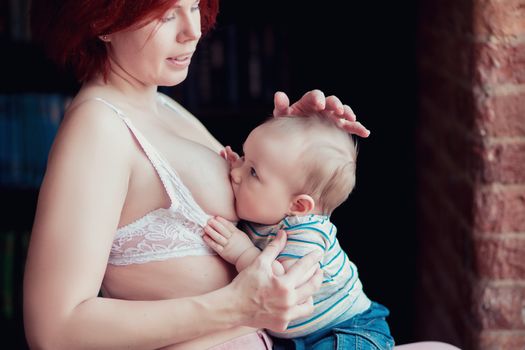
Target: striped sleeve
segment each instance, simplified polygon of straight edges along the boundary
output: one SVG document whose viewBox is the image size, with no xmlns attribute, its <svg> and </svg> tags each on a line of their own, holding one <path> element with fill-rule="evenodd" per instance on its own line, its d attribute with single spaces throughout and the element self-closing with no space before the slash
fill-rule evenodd
<svg viewBox="0 0 525 350">
<path fill-rule="evenodd" d="M 286 230 L 287 236 L 287 242 L 285 247 L 277 258 L 280 259 L 298 259 L 314 251 L 321 251 L 323 254 L 330 245 L 329 236 L 321 230 L 315 227 L 303 227 L 296 229 L 290 229 Z"/>
</svg>

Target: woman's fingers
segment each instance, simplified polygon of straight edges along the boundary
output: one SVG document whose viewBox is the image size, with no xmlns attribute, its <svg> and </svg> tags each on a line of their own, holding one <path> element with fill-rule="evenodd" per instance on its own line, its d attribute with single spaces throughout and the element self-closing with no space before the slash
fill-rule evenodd
<svg viewBox="0 0 525 350">
<path fill-rule="evenodd" d="M 328 97 L 327 96 L 326 101 L 325 110 L 333 112 L 336 116 L 343 117 L 345 110 L 344 106 L 340 100 L 340 99 L 333 95 Z"/>
<path fill-rule="evenodd" d="M 351 107 L 345 104 L 343 107 L 344 112 L 342 116 L 342 118 L 352 122 L 352 121 L 356 121 L 356 116 Z"/>
<path fill-rule="evenodd" d="M 323 279 L 323 273 L 321 269 L 317 268 L 313 276 L 305 283 L 300 286 L 301 287 L 296 288 L 296 294 L 299 304 L 303 303 L 317 291 L 318 291 L 322 283 Z"/>
<path fill-rule="evenodd" d="M 361 137 L 366 138 L 370 135 L 370 131 L 366 128 L 359 122 L 355 121 L 356 122 L 351 122 L 346 120 L 342 120 L 339 127 L 340 127 L 349 133 L 357 135 Z"/>
<path fill-rule="evenodd" d="M 322 256 L 321 252 L 314 251 L 301 258 L 293 265 L 289 268 L 286 274 L 282 277 L 286 283 L 289 283 L 297 288 L 303 284 L 311 278 L 316 272 L 319 266 L 319 262 Z"/>
<path fill-rule="evenodd" d="M 304 317 L 311 315 L 314 310 L 313 302 L 313 298 L 311 296 L 303 303 L 299 304 L 295 307 L 294 307 L 290 313 L 291 319 L 296 319 Z"/>
<path fill-rule="evenodd" d="M 273 113 L 274 117 L 290 114 L 289 107 L 289 103 L 290 104 L 288 96 L 283 92 L 277 91 L 274 95 L 274 109 Z"/>
<path fill-rule="evenodd" d="M 296 102 L 291 106 L 292 110 L 292 113 L 297 113 L 299 114 L 315 112 L 324 110 L 326 107 L 326 99 L 324 93 L 318 89 L 309 91 L 302 96 L 300 100 Z"/>
<path fill-rule="evenodd" d="M 262 266 L 266 265 L 270 267 L 272 263 L 277 257 L 284 247 L 286 243 L 286 234 L 283 230 L 279 230 L 276 237 L 268 244 L 258 257 L 257 259 Z"/>
</svg>

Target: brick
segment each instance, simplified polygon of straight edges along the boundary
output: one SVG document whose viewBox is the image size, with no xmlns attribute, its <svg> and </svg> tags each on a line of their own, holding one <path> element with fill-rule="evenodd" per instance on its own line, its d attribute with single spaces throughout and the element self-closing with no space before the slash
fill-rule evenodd
<svg viewBox="0 0 525 350">
<path fill-rule="evenodd" d="M 518 143 L 513 143 L 498 144 L 490 145 L 486 145 L 481 153 L 482 159 L 481 180 L 484 183 L 491 183 L 495 182 L 505 184 L 520 184 L 525 183 L 525 142 Z M 525 209 L 522 205 L 521 209 Z"/>
<path fill-rule="evenodd" d="M 473 17 L 474 22 L 473 25 L 475 35 L 483 37 L 487 35 L 508 36 L 519 35 L 525 33 L 525 21 L 522 20 L 525 18 L 525 0 L 479 0 L 475 2 Z"/>
<path fill-rule="evenodd" d="M 493 331 L 482 331 L 477 337 L 477 343 L 475 348 L 485 350 L 512 350 L 525 349 L 525 332 Z"/>
<path fill-rule="evenodd" d="M 480 328 L 484 330 L 496 329 L 521 330 L 525 330 L 525 287 L 516 285 L 496 285 L 488 283 L 484 283 L 475 286 L 472 301 L 473 313 L 476 317 Z"/>
<path fill-rule="evenodd" d="M 525 83 L 525 42 L 521 41 L 513 41 L 509 42 L 489 42 L 475 43 L 473 47 L 476 60 L 476 82 L 481 85 L 508 84 L 521 84 Z"/>
<path fill-rule="evenodd" d="M 525 93 L 518 93 L 501 96 L 488 96 L 477 99 L 475 115 L 477 124 L 481 134 L 485 136 L 500 137 L 521 137 L 525 136 Z"/>
<path fill-rule="evenodd" d="M 486 233 L 517 232 L 525 232 L 525 187 L 519 186 L 518 188 L 507 186 L 491 188 L 475 192 L 474 196 L 474 228 L 477 232 Z"/>
<path fill-rule="evenodd" d="M 500 235 L 491 237 L 485 236 L 476 239 L 474 248 L 475 254 L 475 262 L 474 271 L 479 278 L 500 279 L 525 279 L 525 235 L 520 236 L 518 235 Z"/>
</svg>

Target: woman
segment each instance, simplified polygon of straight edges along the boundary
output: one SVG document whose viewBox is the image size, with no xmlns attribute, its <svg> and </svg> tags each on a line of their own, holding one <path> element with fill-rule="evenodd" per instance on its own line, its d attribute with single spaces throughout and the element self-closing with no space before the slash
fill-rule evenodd
<svg viewBox="0 0 525 350">
<path fill-rule="evenodd" d="M 311 312 L 311 294 L 320 286 L 320 276 L 316 268 L 317 257 L 311 255 L 283 276 L 273 276 L 271 263 L 284 243 L 284 236 L 245 272 L 235 278 L 234 269 L 207 248 L 200 236 L 209 215 L 220 215 L 235 222 L 236 218 L 226 162 L 217 154 L 222 147 L 195 118 L 175 102 L 157 93 L 157 85 L 177 85 L 184 80 L 202 30 L 207 30 L 213 24 L 217 10 L 217 1 L 93 1 L 34 2 L 34 32 L 57 61 L 73 66 L 83 85 L 68 108 L 50 153 L 46 174 L 41 188 L 27 261 L 24 288 L 24 317 L 28 343 L 35 348 L 68 349 L 79 348 L 112 349 L 124 348 L 151 349 L 169 346 L 173 349 L 204 349 L 235 339 L 252 342 L 261 348 L 269 347 L 269 339 L 256 328 L 283 329 L 290 320 Z M 312 92 L 290 108 L 285 94 L 276 95 L 276 114 L 325 106 L 328 117 L 338 113 L 351 119 L 354 115 L 334 97 L 325 99 L 320 92 Z M 341 123 L 353 131 L 367 133 L 366 129 L 356 122 Z M 105 297 L 97 297 L 100 289 Z"/>
</svg>

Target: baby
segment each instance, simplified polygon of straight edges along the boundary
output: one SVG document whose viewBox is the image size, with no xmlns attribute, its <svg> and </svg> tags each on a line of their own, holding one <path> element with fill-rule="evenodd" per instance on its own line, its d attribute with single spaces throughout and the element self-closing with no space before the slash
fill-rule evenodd
<svg viewBox="0 0 525 350">
<path fill-rule="evenodd" d="M 298 259 L 313 251 L 320 251 L 323 256 L 320 263 L 324 278 L 321 289 L 314 295 L 314 313 L 307 317 L 293 321 L 284 332 L 268 331 L 277 338 L 275 349 L 295 344 L 296 348 L 321 349 L 340 349 L 355 348 L 358 343 L 364 349 L 391 349 L 394 344 L 385 318 L 389 313 L 385 307 L 369 300 L 363 291 L 356 267 L 341 248 L 336 237 L 337 228 L 330 220 L 330 213 L 347 199 L 355 184 L 355 175 L 357 151 L 352 137 L 329 120 L 315 116 L 301 117 L 290 116 L 270 119 L 252 131 L 243 145 L 244 156 L 240 157 L 227 146 L 223 154 L 231 166 L 231 182 L 236 201 L 235 206 L 239 218 L 245 221 L 243 225 L 244 232 L 228 221 L 219 217 L 210 219 L 205 229 L 204 239 L 222 258 L 235 265 L 239 272 L 252 262 L 281 229 L 287 233 L 287 244 L 277 259 L 286 270 Z"/>
</svg>

